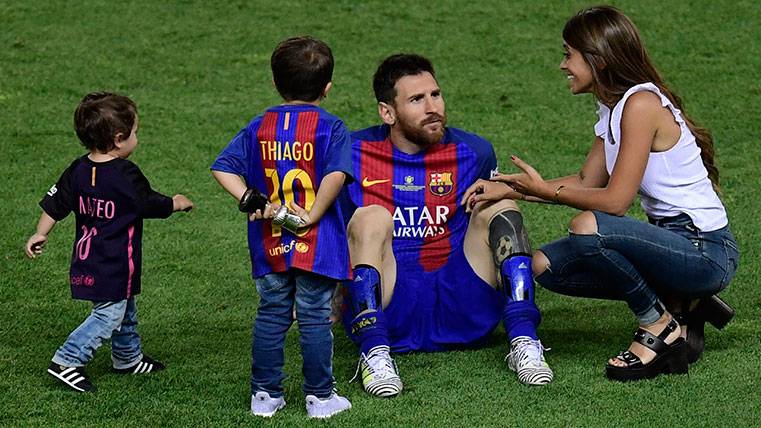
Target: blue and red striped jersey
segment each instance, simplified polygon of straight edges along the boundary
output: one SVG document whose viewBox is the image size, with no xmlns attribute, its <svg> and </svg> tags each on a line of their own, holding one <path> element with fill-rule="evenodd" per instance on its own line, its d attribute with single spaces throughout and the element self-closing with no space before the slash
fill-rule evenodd
<svg viewBox="0 0 761 428">
<path fill-rule="evenodd" d="M 269 201 L 288 206 L 294 202 L 308 210 L 312 207 L 322 179 L 329 173 L 339 171 L 347 175 L 346 183 L 352 180 L 350 141 L 348 132 L 343 122 L 320 107 L 300 104 L 274 106 L 254 119 L 234 137 L 213 163 L 210 169 L 236 174 L 243 177 L 248 187 L 255 187 L 268 196 Z M 254 278 L 273 272 L 283 272 L 295 268 L 340 280 L 351 278 L 344 214 L 338 204 L 332 204 L 318 223 L 296 234 L 275 225 L 269 220 L 248 222 L 248 241 L 252 264 L 252 274 Z"/>
<path fill-rule="evenodd" d="M 489 179 L 491 174 L 498 167 L 492 144 L 477 135 L 454 128 L 446 128 L 442 142 L 416 154 L 407 154 L 396 149 L 388 138 L 389 128 L 385 126 L 376 126 L 352 133 L 352 145 L 354 173 L 357 180 L 348 187 L 352 206 L 382 205 L 391 212 L 394 222 L 393 252 L 405 272 L 432 272 L 447 264 L 454 248 L 463 244 L 469 217 L 458 203 L 468 186 L 480 178 Z"/>
</svg>

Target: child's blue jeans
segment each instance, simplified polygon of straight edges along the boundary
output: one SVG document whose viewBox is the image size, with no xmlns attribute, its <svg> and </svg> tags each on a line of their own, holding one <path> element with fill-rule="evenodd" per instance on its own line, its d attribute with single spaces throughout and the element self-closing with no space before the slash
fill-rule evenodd
<svg viewBox="0 0 761 428">
<path fill-rule="evenodd" d="M 629 217 L 620 217 L 594 211 L 598 230 L 596 234 L 582 235 L 571 233 L 566 237 L 546 245 L 540 249 L 550 261 L 550 267 L 535 279 L 545 288 L 566 295 L 607 299 L 624 300 L 641 323 L 650 324 L 660 317 L 656 307 L 661 296 L 692 298 L 709 296 L 723 290 L 735 275 L 739 257 L 737 245 L 728 226 L 712 232 L 701 232 L 686 214 L 645 223 Z"/>
<path fill-rule="evenodd" d="M 94 302 L 92 311 L 82 324 L 71 333 L 65 342 L 56 352 L 52 360 L 56 364 L 72 367 L 82 367 L 92 359 L 97 348 L 101 346 L 103 340 L 111 339 L 113 368 L 121 369 L 130 367 L 142 359 L 141 340 L 136 330 L 138 322 L 137 317 L 137 309 L 134 297 L 122 301 Z"/>
<path fill-rule="evenodd" d="M 256 286 L 260 299 L 253 330 L 251 390 L 253 394 L 259 391 L 268 392 L 272 398 L 283 396 L 283 385 L 284 345 L 287 332 L 291 324 L 294 306 L 300 333 L 300 339 L 303 361 L 304 393 L 327 399 L 332 393 L 334 382 L 332 369 L 333 341 L 330 318 L 331 300 L 337 281 L 312 273 L 294 270 L 286 273 L 272 273 L 255 279 Z"/>
</svg>

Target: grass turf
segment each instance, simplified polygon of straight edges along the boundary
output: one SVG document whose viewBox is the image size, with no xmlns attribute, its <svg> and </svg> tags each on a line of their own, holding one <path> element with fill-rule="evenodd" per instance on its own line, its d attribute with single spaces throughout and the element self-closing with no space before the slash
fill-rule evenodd
<svg viewBox="0 0 761 428">
<path fill-rule="evenodd" d="M 197 426 L 286 426 L 307 424 L 302 398 L 298 336 L 293 330 L 287 340 L 286 409 L 269 421 L 254 419 L 248 412 L 250 326 L 256 305 L 245 244 L 245 225 L 232 200 L 215 184 L 207 169 L 217 153 L 250 118 L 279 100 L 270 83 L 269 56 L 277 41 L 295 34 L 311 34 L 330 43 L 336 58 L 335 86 L 324 106 L 354 129 L 378 123 L 370 81 L 379 60 L 394 52 L 419 52 L 433 59 L 446 98 L 451 125 L 478 132 L 493 141 L 504 171 L 511 154 L 519 155 L 548 177 L 576 172 L 592 139 L 594 105 L 591 96 L 570 97 L 560 71 L 562 25 L 583 2 L 463 2 L 444 0 L 436 3 L 324 1 L 268 2 L 221 1 L 125 2 L 88 1 L 83 3 L 6 1 L 0 4 L 0 161 L 5 172 L 1 196 L 0 247 L 0 425 Z M 356 350 L 337 328 L 334 365 L 339 389 L 355 407 L 326 423 L 333 426 L 388 425 L 514 426 L 759 425 L 759 306 L 759 202 L 754 189 L 761 151 L 758 147 L 761 83 L 753 77 L 761 66 L 761 7 L 751 1 L 646 2 L 615 1 L 638 25 L 656 65 L 686 104 L 687 112 L 714 132 L 725 201 L 742 253 L 739 274 L 724 295 L 739 314 L 722 334 L 708 328 L 706 353 L 689 374 L 629 384 L 609 383 L 602 374 L 605 359 L 627 345 L 635 323 L 622 303 L 573 299 L 537 290 L 544 319 L 540 332 L 557 380 L 543 389 L 520 386 L 502 360 L 507 351 L 504 332 L 500 327 L 480 350 L 398 356 L 406 392 L 392 400 L 371 399 L 358 384 L 348 384 L 356 364 Z M 53 352 L 88 312 L 88 304 L 69 299 L 67 271 L 74 222 L 71 216 L 56 227 L 43 258 L 27 261 L 21 249 L 39 217 L 38 200 L 73 158 L 83 153 L 72 130 L 72 111 L 85 92 L 102 89 L 115 90 L 135 98 L 141 113 L 140 147 L 133 157 L 158 190 L 168 194 L 183 192 L 196 202 L 197 210 L 162 221 L 146 221 L 144 239 L 143 294 L 139 299 L 141 333 L 147 353 L 167 363 L 168 370 L 156 376 L 124 377 L 109 373 L 108 345 L 87 368 L 100 391 L 82 396 L 62 389 L 43 372 Z M 530 205 L 523 207 L 535 246 L 563 235 L 573 209 Z"/>
</svg>

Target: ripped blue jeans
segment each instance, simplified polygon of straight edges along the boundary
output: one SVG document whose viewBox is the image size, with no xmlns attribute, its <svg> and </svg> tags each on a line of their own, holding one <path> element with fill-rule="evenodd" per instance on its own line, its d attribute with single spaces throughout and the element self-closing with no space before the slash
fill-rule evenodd
<svg viewBox="0 0 761 428">
<path fill-rule="evenodd" d="M 539 248 L 551 262 L 549 268 L 535 279 L 544 288 L 565 295 L 626 301 L 631 310 L 642 324 L 650 324 L 659 318 L 660 296 L 673 296 L 681 298 L 698 298 L 715 294 L 724 289 L 735 275 L 739 259 L 738 247 L 728 226 L 712 232 L 701 232 L 686 214 L 645 223 L 629 217 L 620 217 L 594 211 L 598 230 L 596 234 L 582 235 L 572 233 L 568 236 Z"/>
</svg>

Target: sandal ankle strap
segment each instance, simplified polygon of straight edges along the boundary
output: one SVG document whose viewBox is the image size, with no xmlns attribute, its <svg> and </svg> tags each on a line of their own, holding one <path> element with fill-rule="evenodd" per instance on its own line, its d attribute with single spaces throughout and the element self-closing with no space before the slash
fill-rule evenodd
<svg viewBox="0 0 761 428">
<path fill-rule="evenodd" d="M 681 326 L 685 326 L 689 324 L 690 318 L 689 314 L 686 312 L 682 313 L 672 313 L 673 319 L 677 321 L 677 323 Z"/>
<path fill-rule="evenodd" d="M 673 317 L 667 325 L 657 336 L 641 328 L 636 331 L 634 336 L 634 340 L 658 354 L 667 349 L 669 345 L 665 343 L 665 339 L 673 332 L 676 330 L 679 324 Z"/>
</svg>

